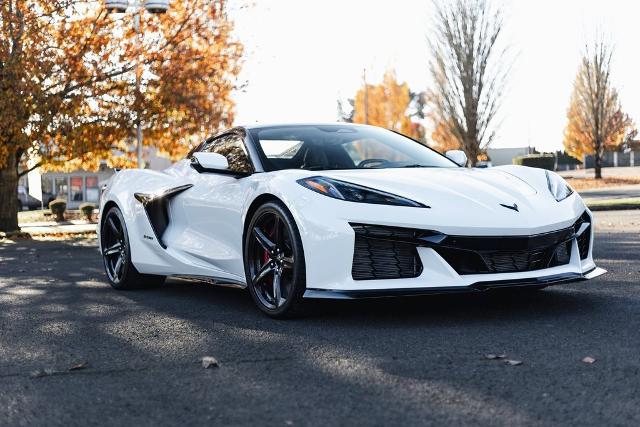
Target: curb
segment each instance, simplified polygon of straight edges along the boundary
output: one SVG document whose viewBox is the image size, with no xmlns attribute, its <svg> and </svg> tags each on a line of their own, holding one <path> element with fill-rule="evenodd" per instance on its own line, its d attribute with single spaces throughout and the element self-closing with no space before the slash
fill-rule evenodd
<svg viewBox="0 0 640 427">
<path fill-rule="evenodd" d="M 96 236 L 96 230 L 78 230 L 62 231 L 58 230 L 54 231 L 44 231 L 40 232 L 28 231 L 16 230 L 18 231 L 6 232 L 0 232 L 0 241 L 7 239 L 20 239 L 27 240 L 35 238 L 46 237 L 80 236 Z"/>
<path fill-rule="evenodd" d="M 602 211 L 625 210 L 636 210 L 640 209 L 640 204 L 630 204 L 620 203 L 622 204 L 602 205 L 597 204 L 595 205 L 591 205 L 587 204 L 587 207 L 592 211 Z"/>
</svg>

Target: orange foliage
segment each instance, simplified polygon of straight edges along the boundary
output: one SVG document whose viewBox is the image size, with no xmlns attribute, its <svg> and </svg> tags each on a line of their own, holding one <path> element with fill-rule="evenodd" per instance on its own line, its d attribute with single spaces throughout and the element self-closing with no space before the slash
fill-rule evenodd
<svg viewBox="0 0 640 427">
<path fill-rule="evenodd" d="M 407 112 L 411 101 L 411 96 L 407 83 L 398 83 L 394 71 L 386 71 L 382 83 L 375 85 L 370 84 L 358 90 L 355 97 L 353 122 L 358 123 L 367 123 L 396 131 L 421 141 L 424 137 L 424 128 L 418 123 L 413 122 Z M 367 101 L 367 112 L 365 120 L 365 90 Z"/>
<path fill-rule="evenodd" d="M 435 149 L 441 152 L 445 152 L 449 150 L 457 150 L 461 149 L 460 143 L 458 139 L 450 131 L 451 127 L 444 124 L 446 123 L 439 122 L 431 135 L 431 136 Z"/>
<path fill-rule="evenodd" d="M 232 24 L 224 13 L 225 1 L 191 0 L 172 1 L 168 13 L 159 15 L 142 12 L 142 38 L 134 32 L 132 14 L 106 14 L 101 2 L 73 0 L 40 0 L 36 1 L 4 0 L 0 5 L 0 109 L 0 167 L 7 167 L 6 160 L 29 150 L 37 152 L 48 169 L 97 169 L 101 158 L 120 166 L 131 165 L 134 158 L 135 123 L 140 120 L 143 125 L 145 142 L 174 157 L 182 155 L 196 141 L 232 123 L 234 103 L 230 98 L 243 46 L 231 38 Z M 135 64 L 141 63 L 141 92 L 135 92 Z"/>
</svg>

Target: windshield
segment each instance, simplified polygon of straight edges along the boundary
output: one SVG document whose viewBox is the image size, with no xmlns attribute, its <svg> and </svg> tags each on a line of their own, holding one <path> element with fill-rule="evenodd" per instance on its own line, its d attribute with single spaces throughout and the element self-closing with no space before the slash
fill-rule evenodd
<svg viewBox="0 0 640 427">
<path fill-rule="evenodd" d="M 442 155 L 411 139 L 393 132 L 373 126 L 346 125 L 306 125 L 278 126 L 250 129 L 250 134 L 260 153 L 265 171 L 273 171 L 287 169 L 319 170 L 430 167 L 460 167 Z"/>
</svg>

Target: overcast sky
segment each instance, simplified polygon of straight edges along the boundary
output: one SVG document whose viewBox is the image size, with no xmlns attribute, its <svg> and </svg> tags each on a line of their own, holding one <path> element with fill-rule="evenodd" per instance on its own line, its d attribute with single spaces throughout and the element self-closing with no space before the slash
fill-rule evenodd
<svg viewBox="0 0 640 427">
<path fill-rule="evenodd" d="M 367 68 L 367 81 L 377 83 L 387 67 L 395 69 L 399 80 L 407 82 L 413 91 L 425 90 L 429 85 L 427 38 L 430 32 L 431 4 L 429 0 L 399 0 L 391 1 L 369 0 L 270 0 L 256 1 L 254 7 L 233 10 L 237 34 L 246 47 L 246 57 L 240 80 L 249 82 L 246 89 L 236 94 L 237 106 L 237 123 L 311 121 L 336 121 L 336 99 L 352 97 L 362 82 L 362 69 Z M 640 36 L 639 32 L 640 0 L 502 0 L 507 24 L 505 35 L 515 57 L 512 74 L 502 110 L 503 121 L 494 147 L 534 146 L 545 151 L 561 148 L 568 102 L 584 41 L 593 39 L 598 30 L 608 36 L 615 46 L 613 80 L 620 93 L 623 107 L 636 122 L 640 122 Z"/>
</svg>

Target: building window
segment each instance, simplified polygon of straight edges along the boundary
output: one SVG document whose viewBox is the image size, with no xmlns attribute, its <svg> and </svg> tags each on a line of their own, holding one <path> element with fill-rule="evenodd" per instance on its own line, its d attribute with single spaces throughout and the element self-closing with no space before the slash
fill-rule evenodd
<svg viewBox="0 0 640 427">
<path fill-rule="evenodd" d="M 88 176 L 85 178 L 86 186 L 86 200 L 89 202 L 99 202 L 99 193 L 98 180 L 97 176 Z"/>
<path fill-rule="evenodd" d="M 43 195 L 45 194 L 51 197 L 53 194 L 53 182 L 52 178 L 44 176 L 42 176 L 41 181 Z"/>
<path fill-rule="evenodd" d="M 67 177 L 56 177 L 54 183 L 54 192 L 55 198 L 67 201 L 68 199 L 68 184 Z"/>
<path fill-rule="evenodd" d="M 79 176 L 74 176 L 70 178 L 70 187 L 71 201 L 83 201 L 83 177 Z"/>
</svg>

